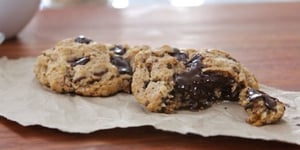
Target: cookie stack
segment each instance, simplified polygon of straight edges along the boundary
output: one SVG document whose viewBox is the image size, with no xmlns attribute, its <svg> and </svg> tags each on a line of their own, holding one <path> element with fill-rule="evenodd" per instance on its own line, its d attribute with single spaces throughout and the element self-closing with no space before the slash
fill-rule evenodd
<svg viewBox="0 0 300 150">
<path fill-rule="evenodd" d="M 42 55 L 38 57 L 34 72 L 40 83 L 59 93 L 73 93 L 85 96 L 110 96 L 120 92 L 132 93 L 138 102 L 151 112 L 172 113 L 178 110 L 186 110 L 197 111 L 211 107 L 215 102 L 230 101 L 238 102 L 246 111 L 248 115 L 247 122 L 253 125 L 258 126 L 275 123 L 280 120 L 284 113 L 285 107 L 283 103 L 278 100 L 259 90 L 258 82 L 253 74 L 252 74 L 235 59 L 225 52 L 220 50 L 212 49 L 180 49 L 165 45 L 159 48 L 154 49 L 147 46 L 137 46 L 121 45 L 101 44 L 83 36 L 67 39 L 59 42 L 52 48 L 44 51 Z"/>
</svg>

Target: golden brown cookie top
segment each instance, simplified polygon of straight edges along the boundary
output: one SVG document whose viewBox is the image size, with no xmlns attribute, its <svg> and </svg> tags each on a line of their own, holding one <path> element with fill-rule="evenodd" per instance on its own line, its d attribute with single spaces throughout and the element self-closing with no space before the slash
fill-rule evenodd
<svg viewBox="0 0 300 150">
<path fill-rule="evenodd" d="M 130 48 L 127 44 L 122 45 L 102 44 L 96 42 L 84 36 L 78 36 L 80 37 L 66 39 L 59 42 L 51 49 L 44 51 L 42 55 L 38 57 L 35 69 L 36 78 L 43 84 L 49 87 L 53 90 L 62 93 L 75 93 L 87 96 L 106 96 L 114 94 L 120 91 L 130 92 L 130 87 L 132 71 L 130 63 L 137 51 L 145 47 L 136 47 Z"/>
</svg>

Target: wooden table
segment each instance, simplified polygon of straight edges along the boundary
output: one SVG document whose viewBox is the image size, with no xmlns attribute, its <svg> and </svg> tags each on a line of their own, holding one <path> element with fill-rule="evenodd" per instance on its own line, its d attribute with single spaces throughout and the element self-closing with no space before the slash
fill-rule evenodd
<svg viewBox="0 0 300 150">
<path fill-rule="evenodd" d="M 17 58 L 27 56 L 37 56 L 43 50 L 52 46 L 58 41 L 65 38 L 82 34 L 91 37 L 97 41 L 108 43 L 148 44 L 155 47 L 164 44 L 170 44 L 176 47 L 185 47 L 196 48 L 213 47 L 227 50 L 253 72 L 261 83 L 286 90 L 300 90 L 300 3 L 272 3 L 268 4 L 243 4 L 221 5 L 208 5 L 192 8 L 180 8 L 156 6 L 147 6 L 130 8 L 122 10 L 113 9 L 103 6 L 84 6 L 60 9 L 43 10 L 37 13 L 35 17 L 17 38 L 6 42 L 0 46 L 0 56 L 6 56 L 10 58 Z M 151 127 L 141 127 L 100 131 L 89 135 L 63 133 L 57 130 L 44 128 L 39 126 L 23 127 L 0 116 L 0 149 L 29 149 L 33 150 L 64 149 L 86 149 L 90 150 L 99 149 L 183 149 L 205 149 L 209 150 L 218 149 L 242 150 L 249 149 L 300 149 L 300 146 L 273 141 L 252 140 L 232 137 L 226 137 L 220 136 L 207 138 L 191 134 L 185 135 L 157 130 Z"/>
</svg>

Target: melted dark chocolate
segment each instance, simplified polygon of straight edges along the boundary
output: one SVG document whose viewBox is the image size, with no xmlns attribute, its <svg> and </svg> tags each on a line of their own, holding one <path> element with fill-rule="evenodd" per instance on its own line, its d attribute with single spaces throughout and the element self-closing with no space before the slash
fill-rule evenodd
<svg viewBox="0 0 300 150">
<path fill-rule="evenodd" d="M 200 55 L 196 55 L 186 64 L 189 67 L 186 71 L 180 74 L 175 74 L 175 91 L 183 94 L 184 95 L 190 93 L 189 97 L 193 98 L 194 96 L 195 98 L 202 94 L 200 90 L 198 90 L 198 85 L 201 81 L 201 70 L 203 66 L 201 60 L 202 62 L 202 59 Z"/>
<path fill-rule="evenodd" d="M 71 67 L 74 67 L 78 65 L 84 65 L 91 60 L 90 59 L 89 57 L 81 57 L 83 58 L 76 59 L 73 61 L 69 63 L 71 63 Z"/>
<path fill-rule="evenodd" d="M 76 37 L 74 41 L 78 43 L 87 44 L 89 44 L 92 40 L 88 38 L 84 37 L 86 36 L 81 35 L 77 37 Z"/>
<path fill-rule="evenodd" d="M 180 95 L 183 102 L 188 104 L 188 108 L 192 110 L 203 109 L 210 107 L 215 101 L 225 99 L 234 101 L 238 100 L 238 96 L 241 89 L 240 85 L 235 91 L 231 91 L 233 85 L 236 81 L 232 78 L 226 77 L 220 73 L 216 72 L 207 72 L 203 73 L 202 70 L 203 67 L 201 55 L 196 55 L 184 65 L 188 68 L 183 73 L 179 74 L 175 74 L 174 78 L 175 84 L 174 89 L 175 93 Z M 218 97 L 215 92 L 218 88 L 219 92 Z"/>
<path fill-rule="evenodd" d="M 247 97 L 249 101 L 253 101 L 258 99 L 261 98 L 264 102 L 265 106 L 270 109 L 275 109 L 276 105 L 276 103 L 278 100 L 276 98 L 272 97 L 265 93 L 261 91 L 253 89 L 254 88 L 249 88 L 247 92 Z"/>
<path fill-rule="evenodd" d="M 186 54 L 182 52 L 180 52 L 180 50 L 176 48 L 173 48 L 173 53 L 169 54 L 172 56 L 176 58 L 177 60 L 185 62 L 189 59 L 188 58 L 187 54 Z"/>
<path fill-rule="evenodd" d="M 120 74 L 130 74 L 131 76 L 132 72 L 132 69 L 128 61 L 127 61 L 123 58 L 119 56 L 115 56 L 111 58 L 111 63 L 117 67 Z"/>
<path fill-rule="evenodd" d="M 118 55 L 122 55 L 126 53 L 126 48 L 121 45 L 116 45 L 109 50 L 114 51 L 114 53 Z"/>
</svg>

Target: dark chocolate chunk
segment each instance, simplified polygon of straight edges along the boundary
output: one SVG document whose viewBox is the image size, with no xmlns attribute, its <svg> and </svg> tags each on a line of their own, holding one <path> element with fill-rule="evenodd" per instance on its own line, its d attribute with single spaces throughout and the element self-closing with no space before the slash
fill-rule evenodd
<svg viewBox="0 0 300 150">
<path fill-rule="evenodd" d="M 109 50 L 114 51 L 114 53 L 118 55 L 122 55 L 126 53 L 126 48 L 121 45 L 116 45 Z"/>
<path fill-rule="evenodd" d="M 276 98 L 272 97 L 265 93 L 261 91 L 253 89 L 254 88 L 249 88 L 247 91 L 247 97 L 249 101 L 253 101 L 258 99 L 262 99 L 263 100 L 266 107 L 270 109 L 275 109 L 277 103 L 276 103 L 278 100 Z"/>
<path fill-rule="evenodd" d="M 266 106 L 270 109 L 274 109 L 277 103 L 276 104 L 276 99 L 267 95 L 265 95 L 264 101 Z"/>
<path fill-rule="evenodd" d="M 176 87 L 174 88 L 189 90 L 189 87 L 196 83 L 201 79 L 200 75 L 202 71 L 201 70 L 203 66 L 202 64 L 202 60 L 200 55 L 196 55 L 185 65 L 189 67 L 188 68 L 187 71 L 186 71 L 181 74 L 176 74 L 175 77 Z"/>
<path fill-rule="evenodd" d="M 200 75 L 202 71 L 201 72 L 202 66 L 201 57 L 200 57 L 196 55 L 186 64 L 188 67 L 186 71 L 180 74 L 175 74 L 174 79 L 176 84 L 175 85 L 175 92 L 178 93 L 182 94 L 182 97 L 189 97 L 192 99 L 193 99 L 200 96 L 198 95 L 201 95 L 201 90 L 198 90 L 199 85 L 197 84 L 200 83 L 201 77 Z M 191 105 L 194 106 L 194 104 Z"/>
<path fill-rule="evenodd" d="M 75 59 L 76 60 L 69 62 L 71 63 L 71 67 L 74 67 L 78 65 L 84 65 L 90 61 L 90 58 L 88 57 L 81 57 L 83 58 Z"/>
<path fill-rule="evenodd" d="M 86 36 L 81 35 L 77 37 L 77 39 L 76 37 L 74 41 L 78 43 L 87 44 L 89 44 L 92 40 L 88 38 L 84 37 Z"/>
<path fill-rule="evenodd" d="M 184 62 L 185 62 L 189 59 L 188 58 L 187 54 L 182 52 L 177 48 L 173 48 L 173 53 L 169 54 L 174 57 L 178 60 Z"/>
<path fill-rule="evenodd" d="M 124 58 L 117 56 L 115 56 L 111 58 L 111 63 L 117 67 L 120 74 L 130 74 L 131 76 L 132 72 L 132 69 L 128 61 L 127 62 Z"/>
<path fill-rule="evenodd" d="M 183 103 L 187 104 L 187 108 L 192 110 L 199 109 L 205 109 L 209 107 L 218 100 L 226 100 L 237 101 L 239 93 L 241 89 L 241 86 L 232 91 L 232 87 L 237 82 L 231 77 L 227 77 L 222 74 L 222 72 L 202 72 L 202 68 L 204 67 L 202 63 L 202 55 L 195 55 L 185 64 L 187 68 L 183 73 L 174 75 L 174 79 L 175 83 L 174 90 L 176 94 L 180 96 Z M 221 95 L 216 95 L 215 90 L 221 91 Z"/>
<path fill-rule="evenodd" d="M 297 123 L 296 126 L 300 127 L 300 123 Z"/>
<path fill-rule="evenodd" d="M 247 92 L 248 92 L 247 95 L 249 100 L 253 100 L 261 97 L 264 95 L 260 92 L 259 92 L 256 90 L 252 88 L 249 88 Z"/>
</svg>

